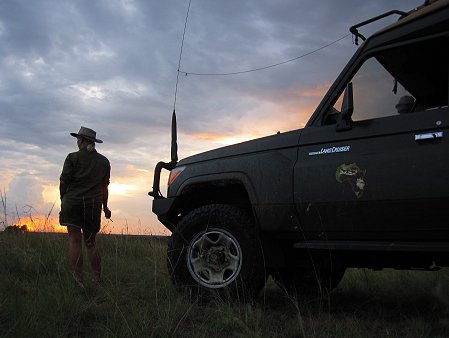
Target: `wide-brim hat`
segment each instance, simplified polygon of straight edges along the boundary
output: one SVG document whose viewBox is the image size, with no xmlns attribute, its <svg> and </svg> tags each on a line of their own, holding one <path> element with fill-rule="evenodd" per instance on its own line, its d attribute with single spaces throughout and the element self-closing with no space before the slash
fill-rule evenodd
<svg viewBox="0 0 449 338">
<path fill-rule="evenodd" d="M 96 139 L 96 132 L 93 130 L 92 129 L 81 126 L 81 127 L 78 133 L 70 133 L 71 136 L 76 137 L 82 137 L 89 140 L 93 142 L 102 143 L 103 143 L 103 141 L 99 139 Z"/>
</svg>

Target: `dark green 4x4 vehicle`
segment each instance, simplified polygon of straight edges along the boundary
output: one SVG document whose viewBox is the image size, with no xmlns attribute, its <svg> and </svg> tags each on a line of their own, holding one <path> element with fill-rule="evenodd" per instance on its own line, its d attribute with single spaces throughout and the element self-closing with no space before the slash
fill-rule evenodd
<svg viewBox="0 0 449 338">
<path fill-rule="evenodd" d="M 153 186 L 153 211 L 172 234 L 168 247 L 168 268 L 174 284 L 200 294 L 215 294 L 233 297 L 258 294 L 270 275 L 278 284 L 289 291 L 330 290 L 337 285 L 348 267 L 372 268 L 433 269 L 449 265 L 449 88 L 449 0 L 428 1 L 422 6 L 409 12 L 392 11 L 353 26 L 350 30 L 361 45 L 324 97 L 304 128 L 274 135 L 214 150 L 169 163 L 160 162 L 156 168 Z M 366 39 L 359 31 L 360 27 L 391 14 L 400 16 L 399 20 Z M 167 198 L 159 192 L 159 175 L 162 168 L 170 170 Z"/>
</svg>

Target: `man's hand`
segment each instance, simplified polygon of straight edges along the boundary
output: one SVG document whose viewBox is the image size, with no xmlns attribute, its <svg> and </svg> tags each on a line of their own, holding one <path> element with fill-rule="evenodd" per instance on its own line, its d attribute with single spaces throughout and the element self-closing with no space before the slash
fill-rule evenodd
<svg viewBox="0 0 449 338">
<path fill-rule="evenodd" d="M 110 219 L 112 214 L 109 208 L 105 207 L 104 210 L 104 212 L 106 219 Z"/>
</svg>

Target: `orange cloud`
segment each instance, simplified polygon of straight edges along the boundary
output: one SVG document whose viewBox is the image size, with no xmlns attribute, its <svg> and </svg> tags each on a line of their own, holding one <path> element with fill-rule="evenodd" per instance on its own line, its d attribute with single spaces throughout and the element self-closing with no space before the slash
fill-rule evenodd
<svg viewBox="0 0 449 338">
<path fill-rule="evenodd" d="M 332 83 L 331 82 L 328 82 L 321 84 L 314 86 L 316 87 L 306 89 L 299 92 L 300 97 L 301 96 L 308 97 L 317 97 L 321 99 L 323 97 L 330 87 Z"/>
</svg>

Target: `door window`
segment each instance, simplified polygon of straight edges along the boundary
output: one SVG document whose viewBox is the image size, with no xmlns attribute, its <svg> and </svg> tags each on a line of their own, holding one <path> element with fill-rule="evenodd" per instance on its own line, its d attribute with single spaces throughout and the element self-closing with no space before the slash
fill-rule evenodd
<svg viewBox="0 0 449 338">
<path fill-rule="evenodd" d="M 411 111 L 415 102 L 415 98 L 383 68 L 381 64 L 373 57 L 365 61 L 352 80 L 354 91 L 353 95 L 354 105 L 354 111 L 352 118 L 353 122 L 364 120 L 389 116 L 398 114 L 396 106 L 405 112 L 406 111 Z M 339 110 L 341 106 L 342 98 L 334 106 L 334 110 Z M 407 110 L 406 105 L 410 105 Z M 398 106 L 399 100 L 401 102 Z"/>
<path fill-rule="evenodd" d="M 354 111 L 352 117 L 354 122 L 420 111 L 430 110 L 448 106 L 449 52 L 449 38 L 444 36 L 424 41 L 420 41 L 381 51 L 366 59 L 352 78 L 354 94 Z M 323 124 L 334 124 L 337 120 L 336 116 L 340 112 L 343 94 L 342 93 L 331 109 L 326 113 Z"/>
</svg>

